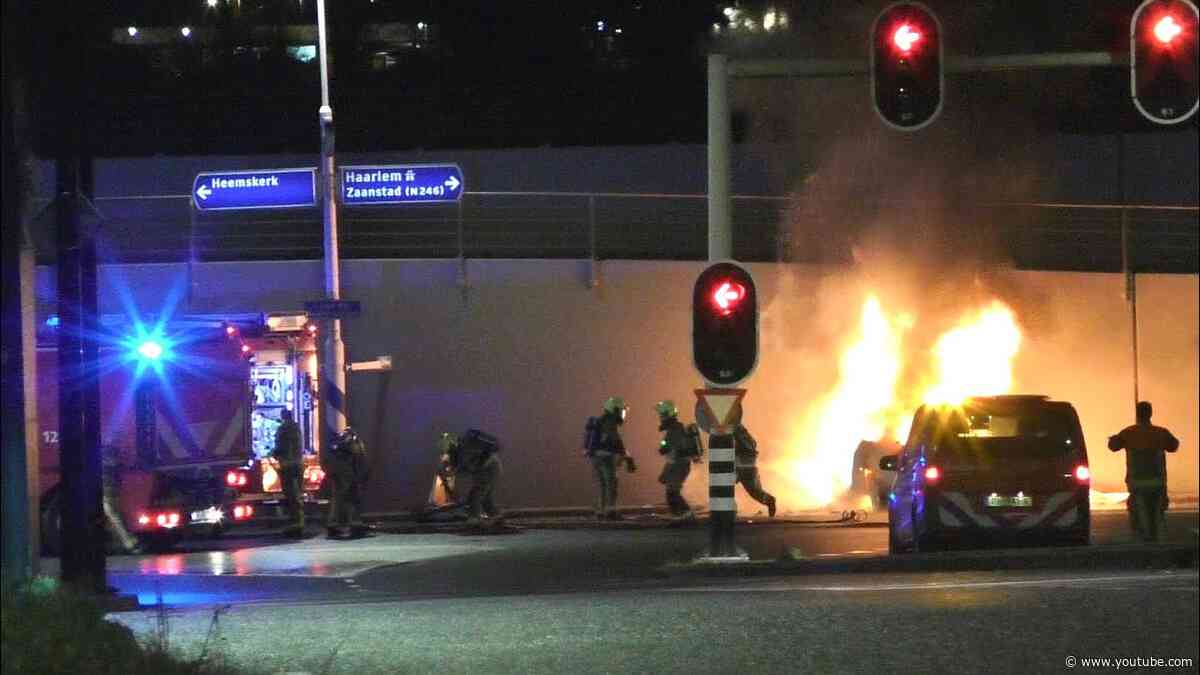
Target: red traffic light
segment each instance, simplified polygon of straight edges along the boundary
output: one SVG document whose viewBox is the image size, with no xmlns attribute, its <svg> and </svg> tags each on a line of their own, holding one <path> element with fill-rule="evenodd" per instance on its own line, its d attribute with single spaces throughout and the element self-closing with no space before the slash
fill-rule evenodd
<svg viewBox="0 0 1200 675">
<path fill-rule="evenodd" d="M 1183 122 L 1195 114 L 1200 103 L 1200 75 L 1197 64 L 1197 33 L 1200 28 L 1200 11 L 1192 0 L 1145 0 L 1134 13 L 1130 25 L 1130 54 L 1131 94 L 1134 105 L 1143 117 L 1159 124 L 1169 125 Z"/>
<path fill-rule="evenodd" d="M 929 9 L 920 3 L 903 1 L 891 4 L 882 10 L 872 26 L 870 47 L 872 103 L 883 121 L 894 129 L 912 131 L 922 128 L 936 118 L 942 108 L 943 66 L 941 31 L 938 19 Z"/>
<path fill-rule="evenodd" d="M 731 386 L 745 379 L 756 368 L 758 343 L 758 305 L 754 281 L 748 270 L 733 262 L 719 262 L 709 266 L 700 274 L 694 285 L 692 303 L 692 341 L 694 366 L 705 381 L 719 387 Z"/>
<path fill-rule="evenodd" d="M 1153 33 L 1156 39 L 1163 45 L 1168 45 L 1183 32 L 1182 26 L 1178 23 L 1173 15 L 1168 14 L 1164 16 L 1154 24 Z"/>
<path fill-rule="evenodd" d="M 892 41 L 896 48 L 906 54 L 912 50 L 917 42 L 922 39 L 922 34 L 908 23 L 903 23 L 892 33 Z"/>
<path fill-rule="evenodd" d="M 719 280 L 716 284 L 711 296 L 714 305 L 720 315 L 727 316 L 733 313 L 741 302 L 746 296 L 746 290 L 743 285 L 731 280 Z"/>
</svg>

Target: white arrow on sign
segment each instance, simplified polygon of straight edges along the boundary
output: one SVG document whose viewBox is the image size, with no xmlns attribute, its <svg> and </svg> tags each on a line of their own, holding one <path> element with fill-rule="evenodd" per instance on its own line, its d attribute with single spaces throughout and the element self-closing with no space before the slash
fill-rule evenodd
<svg viewBox="0 0 1200 675">
<path fill-rule="evenodd" d="M 206 185 L 202 184 L 196 191 L 197 196 L 202 200 L 206 200 L 212 193 L 212 190 Z"/>
<path fill-rule="evenodd" d="M 457 189 L 461 183 L 455 176 L 451 175 L 449 178 L 444 181 L 444 185 L 448 187 L 452 191 Z"/>
</svg>

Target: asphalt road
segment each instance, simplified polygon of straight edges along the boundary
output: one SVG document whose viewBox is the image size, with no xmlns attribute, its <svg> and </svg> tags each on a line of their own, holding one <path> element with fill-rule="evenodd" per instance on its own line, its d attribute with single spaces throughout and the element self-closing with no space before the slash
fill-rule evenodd
<svg viewBox="0 0 1200 675">
<path fill-rule="evenodd" d="M 382 596 L 421 598 L 584 591 L 662 585 L 662 566 L 690 562 L 707 551 L 707 527 L 662 528 L 661 522 L 647 517 L 614 527 L 598 527 L 585 521 L 561 521 L 554 529 L 526 529 L 517 534 L 477 535 L 458 527 L 441 534 L 381 534 L 358 541 L 331 541 L 318 536 L 299 542 L 273 537 L 233 538 L 198 542 L 176 553 L 136 556 L 119 556 L 109 559 L 110 582 L 124 593 L 136 595 L 142 604 L 203 605 L 297 599 L 329 601 Z M 880 521 L 846 524 L 755 521 L 738 525 L 737 542 L 753 560 L 776 560 L 786 556 L 815 559 L 886 555 L 886 527 Z M 1104 511 L 1093 514 L 1093 543 L 1100 547 L 1130 540 L 1124 512 Z M 1171 540 L 1195 543 L 1196 512 L 1172 512 L 1169 517 Z"/>
<path fill-rule="evenodd" d="M 1099 672 L 1116 668 L 1087 666 L 1082 659 L 1161 659 L 1171 666 L 1154 672 L 1194 672 L 1197 661 L 1197 573 L 1192 569 L 1166 572 L 910 575 L 812 577 L 648 589 L 571 593 L 542 593 L 360 602 L 286 602 L 235 606 L 214 617 L 212 609 L 179 611 L 167 615 L 170 644 L 195 657 L 206 644 L 229 662 L 256 672 L 363 673 L 775 673 L 985 672 L 994 673 Z M 159 618 L 153 611 L 118 615 L 122 621 L 144 635 L 154 630 Z"/>
<path fill-rule="evenodd" d="M 189 655 L 207 649 L 252 672 L 368 673 L 713 672 L 1049 672 L 1113 670 L 1118 666 L 1068 668 L 1067 658 L 1192 659 L 1192 665 L 1165 672 L 1197 672 L 1197 569 L 1070 569 L 1031 571 L 998 571 L 829 574 L 731 578 L 664 574 L 664 566 L 691 561 L 705 551 L 706 528 L 664 528 L 649 520 L 611 528 L 590 526 L 528 529 L 512 535 L 442 534 L 382 534 L 358 541 L 229 539 L 179 553 L 110 559 L 111 582 L 148 604 L 162 598 L 163 606 L 112 615 L 143 635 L 152 634 L 165 617 L 172 646 Z M 886 529 L 878 524 L 756 523 L 739 525 L 738 541 L 756 561 L 799 555 L 811 560 L 880 556 L 886 547 Z M 1123 512 L 1097 512 L 1093 524 L 1097 551 L 1129 539 Z M 1169 519 L 1172 540 L 1195 547 L 1197 513 L 1172 512 Z"/>
</svg>

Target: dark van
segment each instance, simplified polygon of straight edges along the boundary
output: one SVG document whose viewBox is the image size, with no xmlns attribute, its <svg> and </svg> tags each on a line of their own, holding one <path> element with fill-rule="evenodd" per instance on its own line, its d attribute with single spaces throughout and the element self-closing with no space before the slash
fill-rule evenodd
<svg viewBox="0 0 1200 675">
<path fill-rule="evenodd" d="M 1077 413 L 1070 403 L 1050 400 L 1045 396 L 1019 396 L 970 397 L 962 406 L 923 406 L 916 412 L 908 440 L 899 454 L 880 459 L 880 469 L 897 471 L 889 497 L 889 549 L 892 553 L 934 550 L 953 544 L 980 545 L 1052 541 L 1081 545 L 1088 543 L 1090 524 L 1090 473 L 1085 445 Z"/>
</svg>

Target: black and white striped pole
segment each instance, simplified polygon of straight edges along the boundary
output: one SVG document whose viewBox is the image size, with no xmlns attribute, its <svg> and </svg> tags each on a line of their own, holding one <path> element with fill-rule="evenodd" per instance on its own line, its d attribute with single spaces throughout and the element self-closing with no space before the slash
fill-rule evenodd
<svg viewBox="0 0 1200 675">
<path fill-rule="evenodd" d="M 747 390 L 730 388 L 747 379 L 757 365 L 758 337 L 758 316 L 756 287 L 749 271 L 731 260 L 709 265 L 699 276 L 694 286 L 692 339 L 694 365 L 706 384 L 706 388 L 696 390 L 697 399 L 696 418 L 699 426 L 709 433 L 709 503 L 711 544 L 709 554 L 712 559 L 744 559 L 734 543 L 736 504 L 734 497 L 736 477 L 733 431 L 741 418 L 741 401 Z"/>
</svg>

